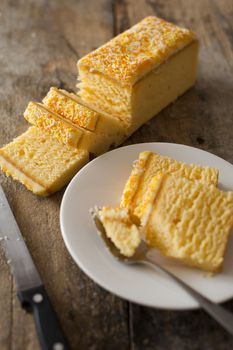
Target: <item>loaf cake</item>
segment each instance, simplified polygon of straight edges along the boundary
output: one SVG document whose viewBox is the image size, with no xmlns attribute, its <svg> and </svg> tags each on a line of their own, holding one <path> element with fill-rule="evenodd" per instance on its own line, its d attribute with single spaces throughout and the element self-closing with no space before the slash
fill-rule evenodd
<svg viewBox="0 0 233 350">
<path fill-rule="evenodd" d="M 149 209 L 149 214 L 145 223 L 145 234 L 149 246 L 158 248 L 164 255 L 171 258 L 175 258 L 186 264 L 212 272 L 216 272 L 220 271 L 222 266 L 226 247 L 230 230 L 233 224 L 233 192 L 222 192 L 213 185 L 207 185 L 198 181 L 193 182 L 181 177 L 165 174 L 152 179 L 143 203 L 140 205 L 145 209 L 147 205 Z"/>
<path fill-rule="evenodd" d="M 130 134 L 182 94 L 194 84 L 197 73 L 198 42 L 195 34 L 191 31 L 177 26 L 164 20 L 152 16 L 146 18 L 128 30 L 114 38 L 104 45 L 83 57 L 78 62 L 78 71 L 79 75 L 78 94 L 87 104 L 112 115 L 123 121 Z"/>
<path fill-rule="evenodd" d="M 88 162 L 88 153 L 86 150 L 78 149 L 66 145 L 62 145 L 50 136 L 47 132 L 35 127 L 30 127 L 26 132 L 21 135 L 4 147 L 0 149 L 0 166 L 3 172 L 8 176 L 12 176 L 14 179 L 19 181 L 35 194 L 42 196 L 46 196 L 60 189 L 67 184 L 80 168 Z"/>
<path fill-rule="evenodd" d="M 107 207 L 103 207 L 99 212 L 99 217 L 103 225 L 107 235 L 123 255 L 129 257 L 133 255 L 136 249 L 140 243 L 141 239 L 140 229 L 132 222 L 128 213 L 126 209 Z"/>
<path fill-rule="evenodd" d="M 30 129 L 24 134 L 1 150 L 1 161 L 9 174 L 16 171 L 22 182 L 29 183 L 35 193 L 48 193 L 45 189 L 23 175 L 20 166 L 22 160 L 26 162 L 21 164 L 28 170 L 26 166 L 27 160 L 18 155 L 19 159 L 14 158 L 15 167 L 6 160 L 7 154 L 22 139 L 28 145 L 32 134 L 34 135 L 33 147 L 37 145 L 39 150 L 43 151 L 43 157 L 47 158 L 43 145 L 39 145 L 39 139 L 44 134 L 56 149 L 64 147 L 65 153 L 73 147 L 80 157 L 86 160 L 88 153 L 97 156 L 119 145 L 135 130 L 193 85 L 196 78 L 198 47 L 198 41 L 194 33 L 153 16 L 146 18 L 125 32 L 117 36 L 101 47 L 80 59 L 78 63 L 79 77 L 80 82 L 78 95 L 52 87 L 41 103 L 30 102 L 24 114 L 25 119 L 35 127 Z M 141 198 L 134 189 L 126 189 L 122 203 L 122 208 L 126 207 L 132 212 L 130 196 Z M 50 183 L 47 188 L 55 187 Z M 55 159 L 52 163 L 56 168 Z M 38 145 L 36 140 L 38 134 Z M 13 152 L 15 156 L 18 152 Z M 37 156 L 35 152 L 35 160 Z"/>
<path fill-rule="evenodd" d="M 81 105 L 76 101 L 67 95 L 67 96 L 56 89 L 52 89 L 44 99 L 45 104 L 34 102 L 30 102 L 24 113 L 24 116 L 26 120 L 35 126 L 47 131 L 54 138 L 63 144 L 84 149 L 96 155 L 98 155 L 107 151 L 112 147 L 119 145 L 125 139 L 125 131 L 121 122 L 110 116 L 101 115 Z"/>
<path fill-rule="evenodd" d="M 140 204 L 152 178 L 156 175 L 162 173 L 171 173 L 179 177 L 184 177 L 192 181 L 198 180 L 204 184 L 208 185 L 212 184 L 216 186 L 218 181 L 218 170 L 210 167 L 202 167 L 192 164 L 188 164 L 180 162 L 169 157 L 164 156 L 148 151 L 144 151 L 139 154 L 138 160 L 134 162 L 133 168 L 128 180 L 124 188 L 120 206 L 129 210 L 133 216 L 140 217 L 137 212 L 139 204 Z"/>
</svg>

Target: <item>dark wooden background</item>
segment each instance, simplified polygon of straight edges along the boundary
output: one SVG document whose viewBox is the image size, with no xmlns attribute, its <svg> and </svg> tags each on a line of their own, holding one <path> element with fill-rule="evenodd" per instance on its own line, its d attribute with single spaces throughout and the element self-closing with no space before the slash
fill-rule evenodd
<svg viewBox="0 0 233 350">
<path fill-rule="evenodd" d="M 199 36 L 201 44 L 199 77 L 196 86 L 135 133 L 126 144 L 153 141 L 161 141 L 187 144 L 212 152 L 231 162 L 233 162 L 233 23 L 233 1 L 201 0 L 120 0 L 116 1 L 102 0 L 50 0 L 0 0 L 0 146 L 8 142 L 28 128 L 22 116 L 23 112 L 28 102 L 34 99 L 40 100 L 47 92 L 51 85 L 75 91 L 77 73 L 76 62 L 84 54 L 94 49 L 147 15 L 155 14 L 180 25 L 191 27 Z M 59 208 L 63 192 L 58 193 L 47 199 L 37 198 L 19 184 L 7 179 L 1 173 L 0 180 L 6 192 L 18 222 L 58 314 L 63 327 L 74 349 L 105 349 L 206 350 L 218 350 L 233 349 L 233 339 L 213 320 L 201 310 L 180 312 L 151 309 L 126 302 L 103 290 L 82 273 L 68 254 L 61 237 L 59 225 Z M 15 285 L 4 257 L 0 252 L 0 350 L 37 350 L 39 347 L 32 317 L 21 310 L 16 295 Z M 233 311 L 233 301 L 229 301 L 226 306 Z"/>
</svg>

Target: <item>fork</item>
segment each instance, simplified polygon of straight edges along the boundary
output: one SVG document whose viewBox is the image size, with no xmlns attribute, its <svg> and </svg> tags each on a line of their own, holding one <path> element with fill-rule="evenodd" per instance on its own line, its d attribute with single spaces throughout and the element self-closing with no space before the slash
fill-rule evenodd
<svg viewBox="0 0 233 350">
<path fill-rule="evenodd" d="M 148 266 L 154 269 L 167 277 L 181 287 L 194 298 L 205 311 L 210 315 L 226 330 L 233 336 L 233 314 L 227 310 L 223 307 L 211 301 L 192 288 L 180 279 L 152 259 L 149 254 L 150 250 L 144 240 L 141 241 L 135 252 L 132 257 L 127 257 L 120 253 L 119 249 L 117 248 L 107 235 L 104 227 L 99 217 L 98 213 L 98 209 L 94 209 L 96 210 L 91 210 L 91 214 L 98 232 L 103 240 L 109 251 L 116 259 L 127 264 L 133 265 L 134 264 L 143 264 Z"/>
</svg>

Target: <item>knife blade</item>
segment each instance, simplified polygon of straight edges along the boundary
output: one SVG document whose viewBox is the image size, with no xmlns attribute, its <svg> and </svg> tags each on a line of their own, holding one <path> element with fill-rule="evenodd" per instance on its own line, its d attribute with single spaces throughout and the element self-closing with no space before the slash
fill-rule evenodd
<svg viewBox="0 0 233 350">
<path fill-rule="evenodd" d="M 42 350 L 65 350 L 69 349 L 68 343 L 63 333 L 51 303 L 42 282 L 36 267 L 31 256 L 15 219 L 3 190 L 0 184 L 0 243 L 5 253 L 8 262 L 11 268 L 12 273 L 15 279 L 17 288 L 17 294 L 22 306 L 26 311 L 33 312 L 37 331 Z"/>
<path fill-rule="evenodd" d="M 0 230 L 1 244 L 5 253 L 8 262 L 12 269 L 13 274 L 16 281 L 18 291 L 31 288 L 36 287 L 42 284 L 42 282 L 23 238 L 16 221 L 9 206 L 8 202 L 1 186 L 0 187 Z"/>
</svg>

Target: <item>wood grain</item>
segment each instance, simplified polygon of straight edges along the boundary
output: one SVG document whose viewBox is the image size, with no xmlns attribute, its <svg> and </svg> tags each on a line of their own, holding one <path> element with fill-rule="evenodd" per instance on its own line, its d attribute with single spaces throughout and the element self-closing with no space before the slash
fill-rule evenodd
<svg viewBox="0 0 233 350">
<path fill-rule="evenodd" d="M 200 1 L 184 0 L 114 0 L 79 1 L 71 0 L 1 0 L 0 5 L 0 67 L 1 73 L 0 96 L 0 146 L 8 142 L 27 128 L 27 124 L 21 116 L 29 100 L 40 100 L 47 92 L 50 86 L 56 86 L 75 91 L 77 75 L 76 63 L 78 58 L 102 44 L 112 37 L 148 15 L 155 14 L 180 25 L 190 27 L 198 33 L 201 43 L 199 78 L 197 85 L 131 136 L 126 145 L 138 142 L 160 141 L 182 143 L 213 152 L 233 163 L 233 144 L 232 140 L 233 114 L 232 90 L 233 82 L 233 4 L 231 0 L 204 0 Z M 66 333 L 74 349 L 98 349 L 171 350 L 195 349 L 208 350 L 229 350 L 233 348 L 233 339 L 202 311 L 182 312 L 155 310 L 127 303 L 103 290 L 82 273 L 69 256 L 61 237 L 59 225 L 59 208 L 63 191 L 47 199 L 37 198 L 21 186 L 0 174 L 0 180 L 7 194 L 9 201 Z M 32 317 L 21 310 L 15 294 L 15 286 L 2 253 L 0 253 L 0 349 L 38 350 L 39 347 Z M 229 301 L 226 306 L 233 311 L 233 302 Z"/>
</svg>

